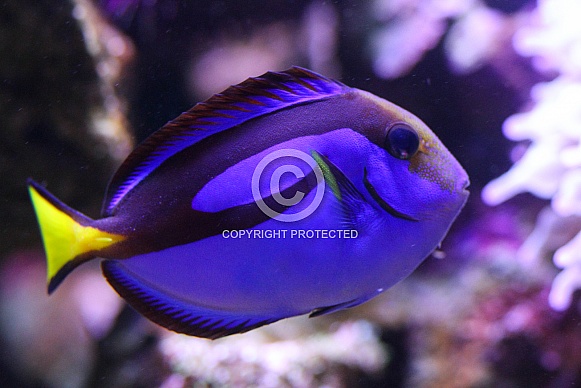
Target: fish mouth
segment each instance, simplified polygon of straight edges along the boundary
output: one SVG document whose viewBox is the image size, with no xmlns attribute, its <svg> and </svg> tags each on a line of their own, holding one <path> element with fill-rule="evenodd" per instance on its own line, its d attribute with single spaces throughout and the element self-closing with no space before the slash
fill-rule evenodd
<svg viewBox="0 0 581 388">
<path fill-rule="evenodd" d="M 377 191 L 368 179 L 368 175 L 367 168 L 364 167 L 364 173 L 363 182 L 365 187 L 373 199 L 378 203 L 380 207 L 393 216 L 402 219 L 410 221 L 418 222 L 419 220 L 407 214 L 401 212 L 395 209 L 380 196 Z"/>
<path fill-rule="evenodd" d="M 457 191 L 461 194 L 460 195 L 466 198 L 470 195 L 470 191 L 468 189 L 469 185 L 470 187 L 470 182 L 468 178 L 466 178 L 458 187 Z"/>
</svg>

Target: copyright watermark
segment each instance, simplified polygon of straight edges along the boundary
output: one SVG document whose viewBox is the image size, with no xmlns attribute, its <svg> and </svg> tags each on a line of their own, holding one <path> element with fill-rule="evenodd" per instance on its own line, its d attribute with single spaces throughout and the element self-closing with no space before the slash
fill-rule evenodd
<svg viewBox="0 0 581 388">
<path fill-rule="evenodd" d="M 314 157 L 302 151 L 294 149 L 282 149 L 271 152 L 262 158 L 254 170 L 251 181 L 252 195 L 258 207 L 264 214 L 273 219 L 288 223 L 299 221 L 313 214 L 322 202 L 325 191 L 325 178 L 322 170 Z M 337 240 L 358 238 L 359 234 L 356 229 L 284 229 L 239 229 L 222 231 L 222 238 L 230 240 L 273 239 L 301 239 L 305 240 L 320 239 L 326 239 Z M 296 191 L 289 193 L 291 187 L 303 179 L 310 180 L 303 185 L 297 185 Z M 301 191 L 308 187 L 312 188 L 308 193 Z M 264 200 L 269 197 L 270 207 Z M 293 208 L 290 213 L 283 210 Z M 313 190 L 314 194 L 307 197 Z M 291 180 L 288 174 L 293 175 Z M 272 209 L 274 205 L 278 210 Z"/>
<path fill-rule="evenodd" d="M 267 154 L 257 165 L 252 175 L 251 186 L 253 197 L 258 206 L 262 212 L 271 218 L 284 222 L 293 222 L 301 220 L 312 214 L 322 202 L 325 189 L 325 185 L 323 172 L 313 157 L 302 151 L 294 149 L 280 149 Z M 273 209 L 266 204 L 260 190 L 260 182 L 268 166 L 272 163 L 278 160 L 288 159 L 291 158 L 297 159 L 308 165 L 311 171 L 313 171 L 316 179 L 316 186 L 314 198 L 308 205 L 295 213 L 282 213 Z M 289 198 L 285 197 L 281 194 L 281 181 L 283 174 L 289 173 L 300 179 L 306 176 L 302 169 L 296 164 L 282 164 L 273 171 L 270 176 L 269 187 L 272 198 L 279 204 L 288 207 L 298 205 L 301 201 L 305 199 L 306 193 L 299 190 L 295 192 L 293 196 Z"/>
<path fill-rule="evenodd" d="M 342 229 L 292 229 L 288 230 L 282 229 L 242 229 L 240 230 L 224 230 L 222 233 L 222 237 L 228 239 L 305 239 L 354 239 L 358 237 L 358 230 Z"/>
</svg>

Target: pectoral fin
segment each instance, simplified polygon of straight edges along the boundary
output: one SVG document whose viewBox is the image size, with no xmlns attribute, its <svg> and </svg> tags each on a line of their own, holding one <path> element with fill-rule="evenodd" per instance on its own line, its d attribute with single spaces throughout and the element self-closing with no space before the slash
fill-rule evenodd
<svg viewBox="0 0 581 388">
<path fill-rule="evenodd" d="M 366 201 L 364 197 L 344 173 L 325 156 L 315 151 L 311 151 L 312 156 L 323 172 L 326 184 L 331 190 L 339 204 L 342 217 L 342 224 L 345 229 L 358 230 L 361 228 L 361 217 L 365 214 L 372 210 L 370 205 Z"/>
</svg>

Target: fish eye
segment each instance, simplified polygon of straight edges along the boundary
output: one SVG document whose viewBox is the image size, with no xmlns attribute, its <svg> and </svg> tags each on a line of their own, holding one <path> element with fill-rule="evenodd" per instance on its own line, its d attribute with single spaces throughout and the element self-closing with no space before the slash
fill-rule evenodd
<svg viewBox="0 0 581 388">
<path fill-rule="evenodd" d="M 408 125 L 400 123 L 393 125 L 388 131 L 384 143 L 384 148 L 393 156 L 399 159 L 406 160 L 415 155 L 418 150 L 420 143 L 419 137 L 416 131 Z"/>
</svg>

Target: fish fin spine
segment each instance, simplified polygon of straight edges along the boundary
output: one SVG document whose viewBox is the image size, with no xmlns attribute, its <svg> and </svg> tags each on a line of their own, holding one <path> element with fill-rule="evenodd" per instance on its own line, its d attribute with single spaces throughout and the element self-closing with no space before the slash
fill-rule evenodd
<svg viewBox="0 0 581 388">
<path fill-rule="evenodd" d="M 375 297 L 380 293 L 385 290 L 382 288 L 368 295 L 361 297 L 345 302 L 334 305 L 317 308 L 311 311 L 308 318 L 312 318 L 328 314 L 345 309 L 351 308 L 359 305 Z"/>
<path fill-rule="evenodd" d="M 40 228 L 47 261 L 47 274 L 48 292 L 52 293 L 70 272 L 80 264 L 94 257 L 93 253 L 125 239 L 125 236 L 108 233 L 91 226 L 93 220 L 67 206 L 34 181 L 29 178 L 28 183 L 28 190 Z"/>
</svg>

